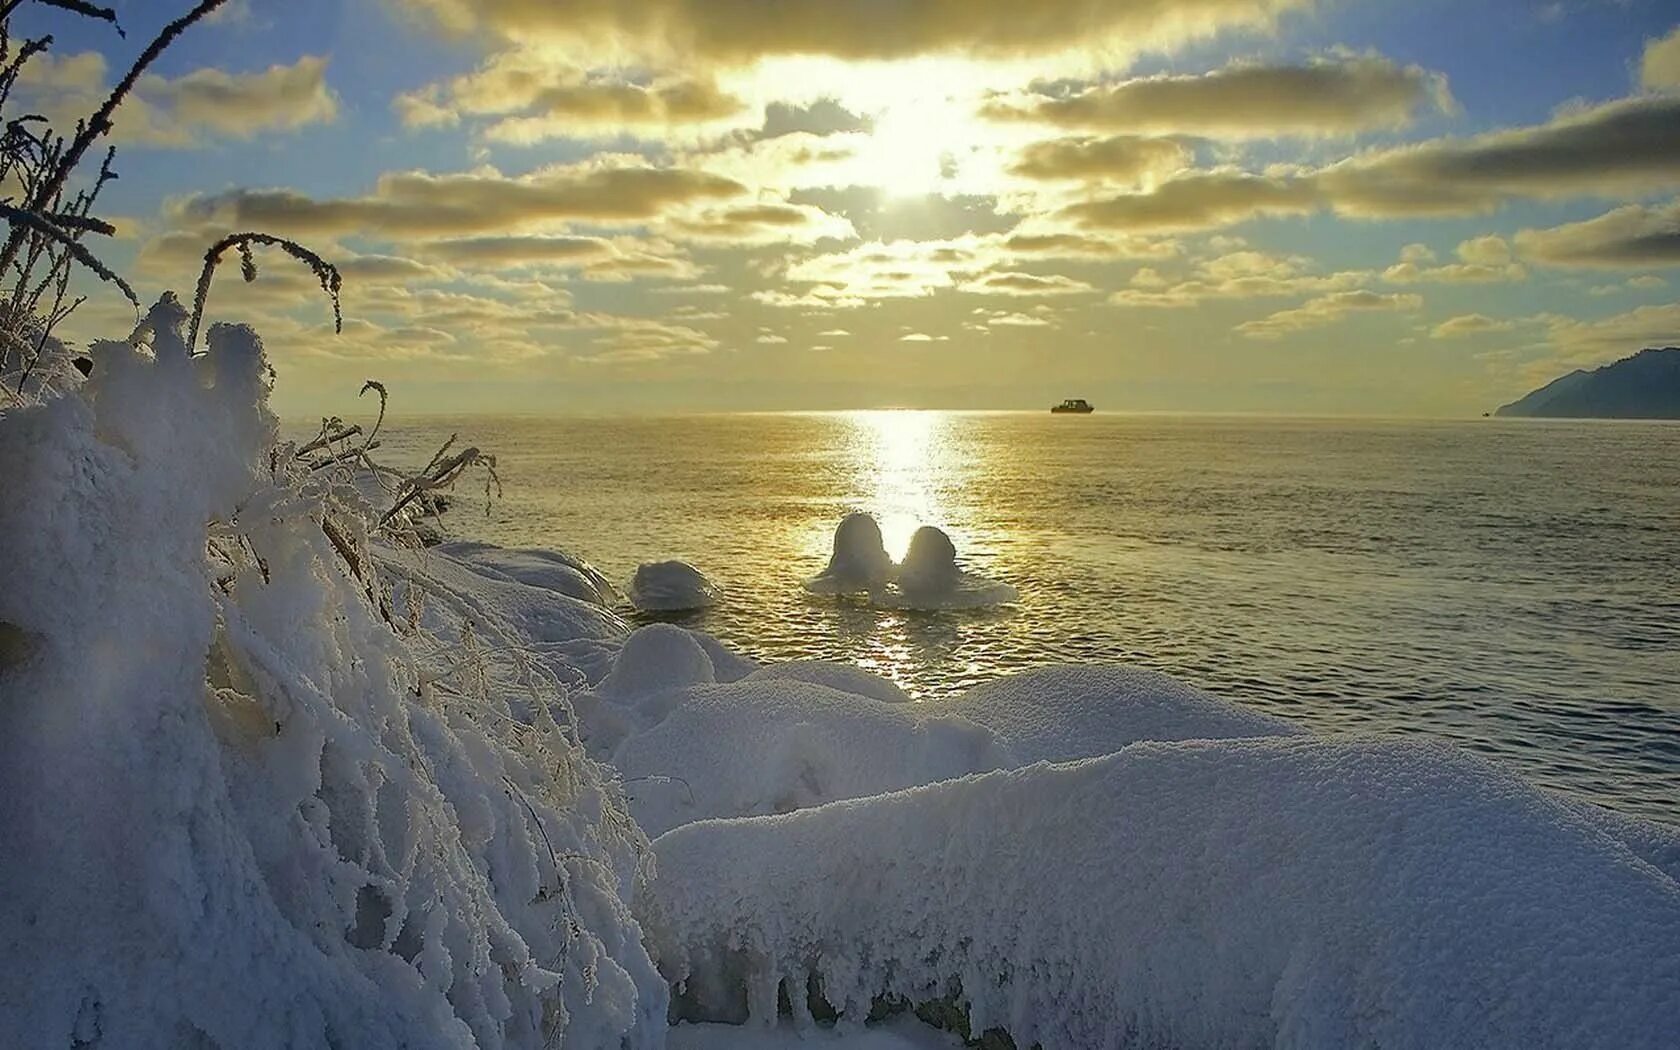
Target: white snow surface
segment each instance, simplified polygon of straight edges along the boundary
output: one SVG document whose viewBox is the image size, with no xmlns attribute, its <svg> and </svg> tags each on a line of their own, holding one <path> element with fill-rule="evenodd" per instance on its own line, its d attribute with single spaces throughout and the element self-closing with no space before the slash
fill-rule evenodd
<svg viewBox="0 0 1680 1050">
<path fill-rule="evenodd" d="M 586 561 L 564 551 L 524 548 L 509 549 L 478 541 L 452 540 L 437 545 L 433 550 L 445 554 L 492 578 L 508 579 L 602 606 L 611 606 L 617 602 L 620 593 L 611 581 Z"/>
<path fill-rule="evenodd" d="M 630 600 L 637 610 L 645 612 L 675 612 L 710 608 L 723 598 L 722 591 L 694 566 L 679 560 L 640 563 L 633 577 L 629 591 Z"/>
<path fill-rule="evenodd" d="M 456 624 L 447 639 L 424 629 L 451 616 L 429 604 L 419 625 L 397 629 L 384 622 L 379 592 L 355 577 L 322 528 L 328 519 L 362 566 L 372 563 L 353 485 L 294 466 L 265 404 L 268 367 L 258 338 L 246 327 L 212 327 L 205 355 L 189 357 L 180 334 L 185 311 L 168 296 L 149 315 L 150 353 L 120 342 L 99 344 L 87 384 L 1 414 L 0 629 L 0 961 L 0 1045 L 24 1047 L 450 1047 L 663 1045 L 667 995 L 627 905 L 647 848 L 610 779 L 569 737 L 563 699 L 553 690 L 507 695 L 489 683 L 518 678 L 489 635 L 501 627 L 537 630 L 559 645 L 570 630 L 615 633 L 600 611 L 554 616 L 463 567 L 459 607 L 487 617 L 483 631 Z"/>
<path fill-rule="evenodd" d="M 1500 769 L 1449 747 L 1409 742 L 1340 743 L 1288 737 L 1136 744 L 1116 754 L 1065 765 L 1042 764 L 776 816 L 685 825 L 655 840 L 659 874 L 637 904 L 664 974 L 687 992 L 689 1014 L 733 1021 L 741 988 L 754 1018 L 773 1017 L 779 981 L 802 990 L 810 973 L 844 1018 L 860 1019 L 878 994 L 935 999 L 959 985 L 976 1031 L 1003 1026 L 1021 1047 L 1039 1042 L 1048 1050 L 1115 1046 L 1670 1047 L 1680 1027 L 1680 886 L 1566 806 Z"/>
<path fill-rule="evenodd" d="M 624 739 L 610 759 L 630 785 L 631 809 L 639 824 L 653 836 L 684 823 L 710 818 L 775 813 L 952 778 L 1007 765 L 1010 758 L 993 733 L 937 706 L 889 703 L 795 679 L 748 678 L 732 684 L 696 685 L 667 696 L 657 723 Z"/>
<path fill-rule="evenodd" d="M 1031 670 L 974 687 L 948 704 L 948 710 L 993 729 L 1007 743 L 1018 765 L 1042 760 L 1063 761 L 1110 754 L 1136 742 L 1294 735 L 1306 732 L 1295 723 L 1233 704 L 1159 672 L 1129 666 L 1081 666 L 1063 665 Z"/>
<path fill-rule="evenodd" d="M 678 1024 L 671 1029 L 667 1045 L 668 1050 L 784 1050 L 801 1047 L 822 1047 L 828 1050 L 960 1050 L 965 1045 L 959 1036 L 923 1025 L 911 1017 L 900 1015 L 860 1030 L 839 1031 L 785 1023 L 774 1029 L 723 1024 Z"/>
</svg>

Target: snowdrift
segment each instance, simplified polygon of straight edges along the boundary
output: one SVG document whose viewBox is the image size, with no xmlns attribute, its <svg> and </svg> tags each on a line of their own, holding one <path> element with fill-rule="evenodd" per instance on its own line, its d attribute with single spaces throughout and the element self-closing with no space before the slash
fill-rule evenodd
<svg viewBox="0 0 1680 1050">
<path fill-rule="evenodd" d="M 1291 722 L 1233 704 L 1159 672 L 1124 666 L 1052 666 L 1024 672 L 975 687 L 948 704 L 948 710 L 994 730 L 1007 742 L 1017 765 L 1043 760 L 1064 761 L 1110 754 L 1136 742 L 1298 735 L 1306 731 Z"/>
<path fill-rule="evenodd" d="M 410 601 L 385 601 L 352 484 L 298 466 L 265 405 L 268 366 L 256 335 L 244 327 L 213 327 L 206 355 L 190 357 L 179 333 L 185 312 L 168 296 L 149 315 L 150 353 L 121 342 L 100 344 L 84 389 L 0 414 L 0 558 L 8 577 L 0 592 L 0 882 L 5 888 L 0 917 L 0 1045 L 37 1047 L 449 1047 L 662 1045 L 667 994 L 626 905 L 648 849 L 611 780 L 576 745 L 561 695 L 510 664 L 517 644 L 492 637 L 503 625 L 560 643 L 593 633 L 604 646 L 622 629 L 594 605 L 542 609 L 499 582 L 438 558 L 432 568 L 463 574 L 455 608 L 423 598 L 409 574 Z M 526 677 L 528 687 L 510 695 L 493 683 Z"/>
<path fill-rule="evenodd" d="M 799 1011 L 811 975 L 825 999 L 855 1023 L 882 994 L 920 1002 L 959 989 L 976 1031 L 1003 1026 L 1021 1047 L 1039 1042 L 1048 1050 L 1115 1046 L 1668 1047 L 1680 1026 L 1680 886 L 1573 811 L 1491 765 L 1450 748 L 1413 743 L 1336 744 L 1307 738 L 1136 744 L 1117 754 L 1062 766 L 1043 764 L 777 816 L 685 825 L 655 840 L 659 873 L 638 904 L 663 972 L 681 990 L 690 1017 L 773 1019 L 782 981 Z"/>
</svg>

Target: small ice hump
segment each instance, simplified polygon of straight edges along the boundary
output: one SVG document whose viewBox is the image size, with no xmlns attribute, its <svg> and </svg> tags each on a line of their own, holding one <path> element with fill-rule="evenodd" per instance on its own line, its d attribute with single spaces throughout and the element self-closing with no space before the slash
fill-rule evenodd
<svg viewBox="0 0 1680 1050">
<path fill-rule="evenodd" d="M 899 567 L 896 586 L 875 596 L 876 603 L 887 607 L 924 610 L 983 607 L 1011 602 L 1019 598 L 1015 587 L 961 569 L 957 564 L 955 544 L 943 530 L 932 526 L 921 526 L 913 536 L 904 560 Z"/>
<path fill-rule="evenodd" d="M 873 516 L 864 512 L 853 512 L 844 517 L 835 531 L 831 558 L 826 570 L 805 582 L 806 589 L 814 593 L 835 594 L 875 591 L 885 586 L 893 571 L 893 564 L 886 551 L 880 526 Z"/>
<path fill-rule="evenodd" d="M 656 562 L 642 563 L 638 568 L 630 585 L 629 596 L 634 608 L 643 612 L 677 612 L 704 609 L 716 605 L 723 593 L 697 568 L 679 559 Z"/>
</svg>

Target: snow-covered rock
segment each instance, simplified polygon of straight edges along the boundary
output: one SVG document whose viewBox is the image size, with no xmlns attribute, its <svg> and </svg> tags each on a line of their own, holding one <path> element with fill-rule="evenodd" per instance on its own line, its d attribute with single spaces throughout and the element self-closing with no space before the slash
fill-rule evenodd
<svg viewBox="0 0 1680 1050">
<path fill-rule="evenodd" d="M 611 581 L 586 561 L 564 551 L 531 548 L 509 549 L 478 541 L 454 540 L 435 545 L 432 550 L 455 558 L 476 571 L 494 578 L 507 579 L 602 606 L 612 606 L 620 595 Z"/>
<path fill-rule="evenodd" d="M 875 590 L 884 585 L 893 574 L 893 564 L 885 549 L 883 537 L 878 523 L 872 515 L 862 512 L 854 512 L 845 516 L 837 527 L 833 539 L 831 559 L 823 572 L 805 582 L 806 589 L 814 593 L 836 594 Z"/>
<path fill-rule="evenodd" d="M 820 660 L 794 660 L 764 666 L 748 675 L 749 681 L 794 680 L 827 686 L 842 692 L 854 694 L 887 703 L 910 703 L 912 698 L 891 680 L 852 664 Z"/>
<path fill-rule="evenodd" d="M 697 568 L 679 559 L 642 563 L 636 570 L 629 589 L 629 599 L 636 609 L 645 612 L 676 612 L 709 608 L 722 599 L 722 591 Z"/>
<path fill-rule="evenodd" d="M 1164 674 L 1135 667 L 1066 665 L 1034 669 L 974 687 L 949 703 L 948 710 L 995 730 L 1006 742 L 1019 765 L 1042 760 L 1064 761 L 1110 754 L 1136 742 L 1297 735 L 1306 730 L 1286 720 L 1233 704 Z"/>
<path fill-rule="evenodd" d="M 1009 759 L 992 732 L 933 706 L 885 702 L 795 679 L 750 677 L 734 684 L 693 686 L 669 697 L 669 709 L 655 725 L 623 740 L 611 760 L 627 781 L 647 780 L 630 789 L 632 812 L 643 828 L 655 835 L 677 825 L 710 818 L 782 812 L 998 768 Z"/>
<path fill-rule="evenodd" d="M 944 531 L 934 526 L 921 526 L 913 535 L 903 562 L 898 566 L 894 588 L 876 597 L 875 603 L 890 607 L 923 610 L 974 608 L 1009 603 L 1020 597 L 1014 587 L 962 569 L 957 565 L 955 545 Z"/>
<path fill-rule="evenodd" d="M 975 1030 L 1003 1026 L 1019 1045 L 1070 1050 L 1128 1042 L 1138 1046 L 1669 1047 L 1680 1028 L 1680 886 L 1565 805 L 1491 764 L 1445 746 L 1406 742 L 1334 743 L 1308 738 L 1139 743 L 1113 755 L 1060 766 L 1043 764 L 777 816 L 685 825 L 655 840 L 659 875 L 638 904 L 663 973 L 686 988 L 691 1014 L 736 1021 L 742 991 L 754 1018 L 771 1019 L 783 979 L 797 1005 L 810 974 L 844 1018 L 863 1018 L 876 995 L 937 999 L 959 985 Z"/>
</svg>

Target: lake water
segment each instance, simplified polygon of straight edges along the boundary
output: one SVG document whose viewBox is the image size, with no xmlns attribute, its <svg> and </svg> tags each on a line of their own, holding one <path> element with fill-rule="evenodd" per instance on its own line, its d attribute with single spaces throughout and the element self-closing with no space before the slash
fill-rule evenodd
<svg viewBox="0 0 1680 1050">
<path fill-rule="evenodd" d="M 677 556 L 697 565 L 728 592 L 722 606 L 681 620 L 764 660 L 815 657 L 852 661 L 892 678 L 919 699 L 935 703 L 972 684 L 1036 665 L 1065 661 L 1127 662 L 1163 670 L 1239 702 L 1283 713 L 1325 733 L 1411 733 L 1446 738 L 1514 764 L 1539 783 L 1633 813 L 1680 821 L 1680 425 L 1651 423 L 1441 422 L 891 411 L 678 417 L 408 419 L 388 428 L 387 456 L 400 463 L 453 431 L 499 456 L 505 495 L 488 513 L 465 494 L 448 521 L 454 534 L 515 546 L 562 546 L 626 581 L 639 561 Z M 800 581 L 824 568 L 835 523 L 853 508 L 876 513 L 895 557 L 923 522 L 949 531 L 966 566 L 1017 586 L 1019 602 L 986 611 L 909 613 L 806 595 Z"/>
</svg>

